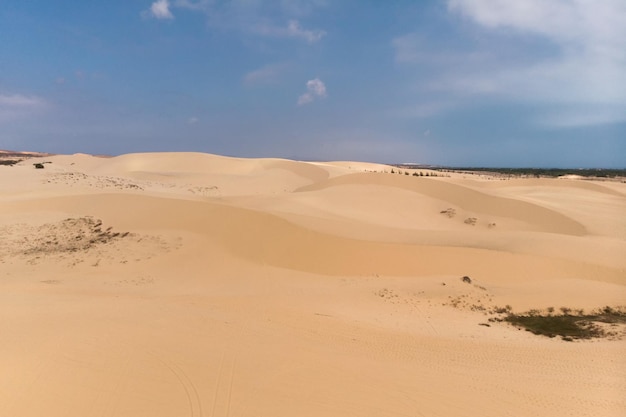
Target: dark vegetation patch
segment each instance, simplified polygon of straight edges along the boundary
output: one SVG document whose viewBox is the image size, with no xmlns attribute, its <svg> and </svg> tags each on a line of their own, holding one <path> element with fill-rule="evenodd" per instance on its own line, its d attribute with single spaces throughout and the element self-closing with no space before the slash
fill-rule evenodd
<svg viewBox="0 0 626 417">
<path fill-rule="evenodd" d="M 1 159 L 0 160 L 0 165 L 12 166 L 13 165 L 14 165 L 21 161 L 19 160 Z"/>
<path fill-rule="evenodd" d="M 626 307 L 619 307 L 615 308 L 607 306 L 585 314 L 583 310 L 573 311 L 565 306 L 560 309 L 563 314 L 554 314 L 554 308 L 549 308 L 545 311 L 533 310 L 519 314 L 513 313 L 507 308 L 494 310 L 498 314 L 507 314 L 501 318 L 493 318 L 489 321 L 503 321 L 535 334 L 553 338 L 559 336 L 566 341 L 572 341 L 578 339 L 607 338 L 617 338 L 624 333 L 624 328 L 626 324 Z"/>
</svg>

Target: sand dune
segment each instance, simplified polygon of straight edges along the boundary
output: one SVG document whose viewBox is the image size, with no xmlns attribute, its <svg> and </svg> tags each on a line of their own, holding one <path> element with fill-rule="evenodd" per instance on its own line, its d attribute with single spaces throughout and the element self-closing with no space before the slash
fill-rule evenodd
<svg viewBox="0 0 626 417">
<path fill-rule="evenodd" d="M 618 325 L 612 338 L 569 342 L 534 335 L 504 323 L 489 322 L 494 307 L 510 305 L 514 311 L 565 307 L 584 310 L 626 304 L 626 184 L 587 181 L 534 179 L 498 181 L 416 177 L 390 174 L 390 167 L 356 162 L 313 163 L 275 159 L 245 159 L 195 153 L 160 153 L 101 158 L 84 155 L 47 156 L 45 169 L 34 169 L 30 160 L 0 168 L 0 316 L 0 370 L 0 416 L 225 416 L 538 415 L 618 416 L 626 414 L 626 342 Z"/>
<path fill-rule="evenodd" d="M 295 191 L 313 191 L 325 188 L 349 184 L 380 185 L 388 187 L 396 187 L 408 190 L 434 198 L 468 211 L 501 217 L 507 217 L 522 221 L 532 225 L 536 225 L 541 231 L 565 234 L 580 235 L 585 233 L 584 226 L 556 212 L 517 200 L 496 197 L 445 181 L 425 178 L 398 177 L 384 174 L 373 175 L 365 174 L 359 174 L 330 179 L 326 182 L 300 188 Z"/>
</svg>

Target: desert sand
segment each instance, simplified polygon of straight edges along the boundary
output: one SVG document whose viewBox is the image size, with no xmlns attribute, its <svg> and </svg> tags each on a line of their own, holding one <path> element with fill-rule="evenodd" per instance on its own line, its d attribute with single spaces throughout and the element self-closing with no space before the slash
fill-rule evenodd
<svg viewBox="0 0 626 417">
<path fill-rule="evenodd" d="M 626 340 L 619 331 L 613 337 L 570 342 L 536 335 L 506 323 L 488 322 L 492 309 L 508 305 L 516 312 L 549 308 L 592 309 L 626 304 L 626 183 L 568 179 L 498 179 L 457 174 L 441 177 L 390 174 L 390 166 L 353 162 L 316 163 L 274 159 L 238 159 L 198 153 L 152 153 L 103 158 L 80 154 L 47 156 L 0 168 L 0 416 L 232 417 L 323 416 L 626 416 Z M 43 169 L 34 169 L 33 162 L 46 162 Z"/>
</svg>

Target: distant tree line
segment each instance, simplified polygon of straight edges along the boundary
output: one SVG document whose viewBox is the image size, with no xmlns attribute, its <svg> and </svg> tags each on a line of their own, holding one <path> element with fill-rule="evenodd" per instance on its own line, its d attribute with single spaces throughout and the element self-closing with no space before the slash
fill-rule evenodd
<svg viewBox="0 0 626 417">
<path fill-rule="evenodd" d="M 566 175 L 577 175 L 583 177 L 600 177 L 605 178 L 626 177 L 626 169 L 615 169 L 593 168 L 578 169 L 554 168 L 466 168 L 460 167 L 458 168 L 435 168 L 435 170 L 444 171 L 457 171 L 474 172 L 495 173 L 513 176 L 542 177 L 550 177 L 554 178 Z"/>
<path fill-rule="evenodd" d="M 395 167 L 407 169 L 427 169 L 441 172 L 474 173 L 497 174 L 512 176 L 539 177 L 550 177 L 554 178 L 566 175 L 577 175 L 583 177 L 598 177 L 605 178 L 626 177 L 626 169 L 585 168 L 508 168 L 474 167 L 445 167 L 425 165 L 419 165 L 399 164 Z"/>
</svg>

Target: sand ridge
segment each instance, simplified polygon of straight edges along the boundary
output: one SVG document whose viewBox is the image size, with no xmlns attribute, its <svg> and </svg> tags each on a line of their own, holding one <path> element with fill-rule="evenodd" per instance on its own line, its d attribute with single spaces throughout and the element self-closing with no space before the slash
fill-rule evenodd
<svg viewBox="0 0 626 417">
<path fill-rule="evenodd" d="M 335 416 L 426 415 L 465 416 L 538 415 L 624 415 L 626 406 L 622 393 L 626 390 L 626 341 L 617 325 L 614 339 L 569 342 L 535 335 L 492 320 L 506 304 L 516 312 L 551 308 L 592 309 L 626 304 L 625 184 L 562 179 L 468 180 L 460 176 L 433 178 L 391 174 L 391 167 L 357 162 L 316 163 L 278 159 L 243 159 L 196 153 L 144 153 L 102 158 L 82 154 L 46 156 L 44 169 L 34 169 L 31 160 L 0 168 L 0 332 L 0 415 L 198 416 L 321 415 Z"/>
</svg>

